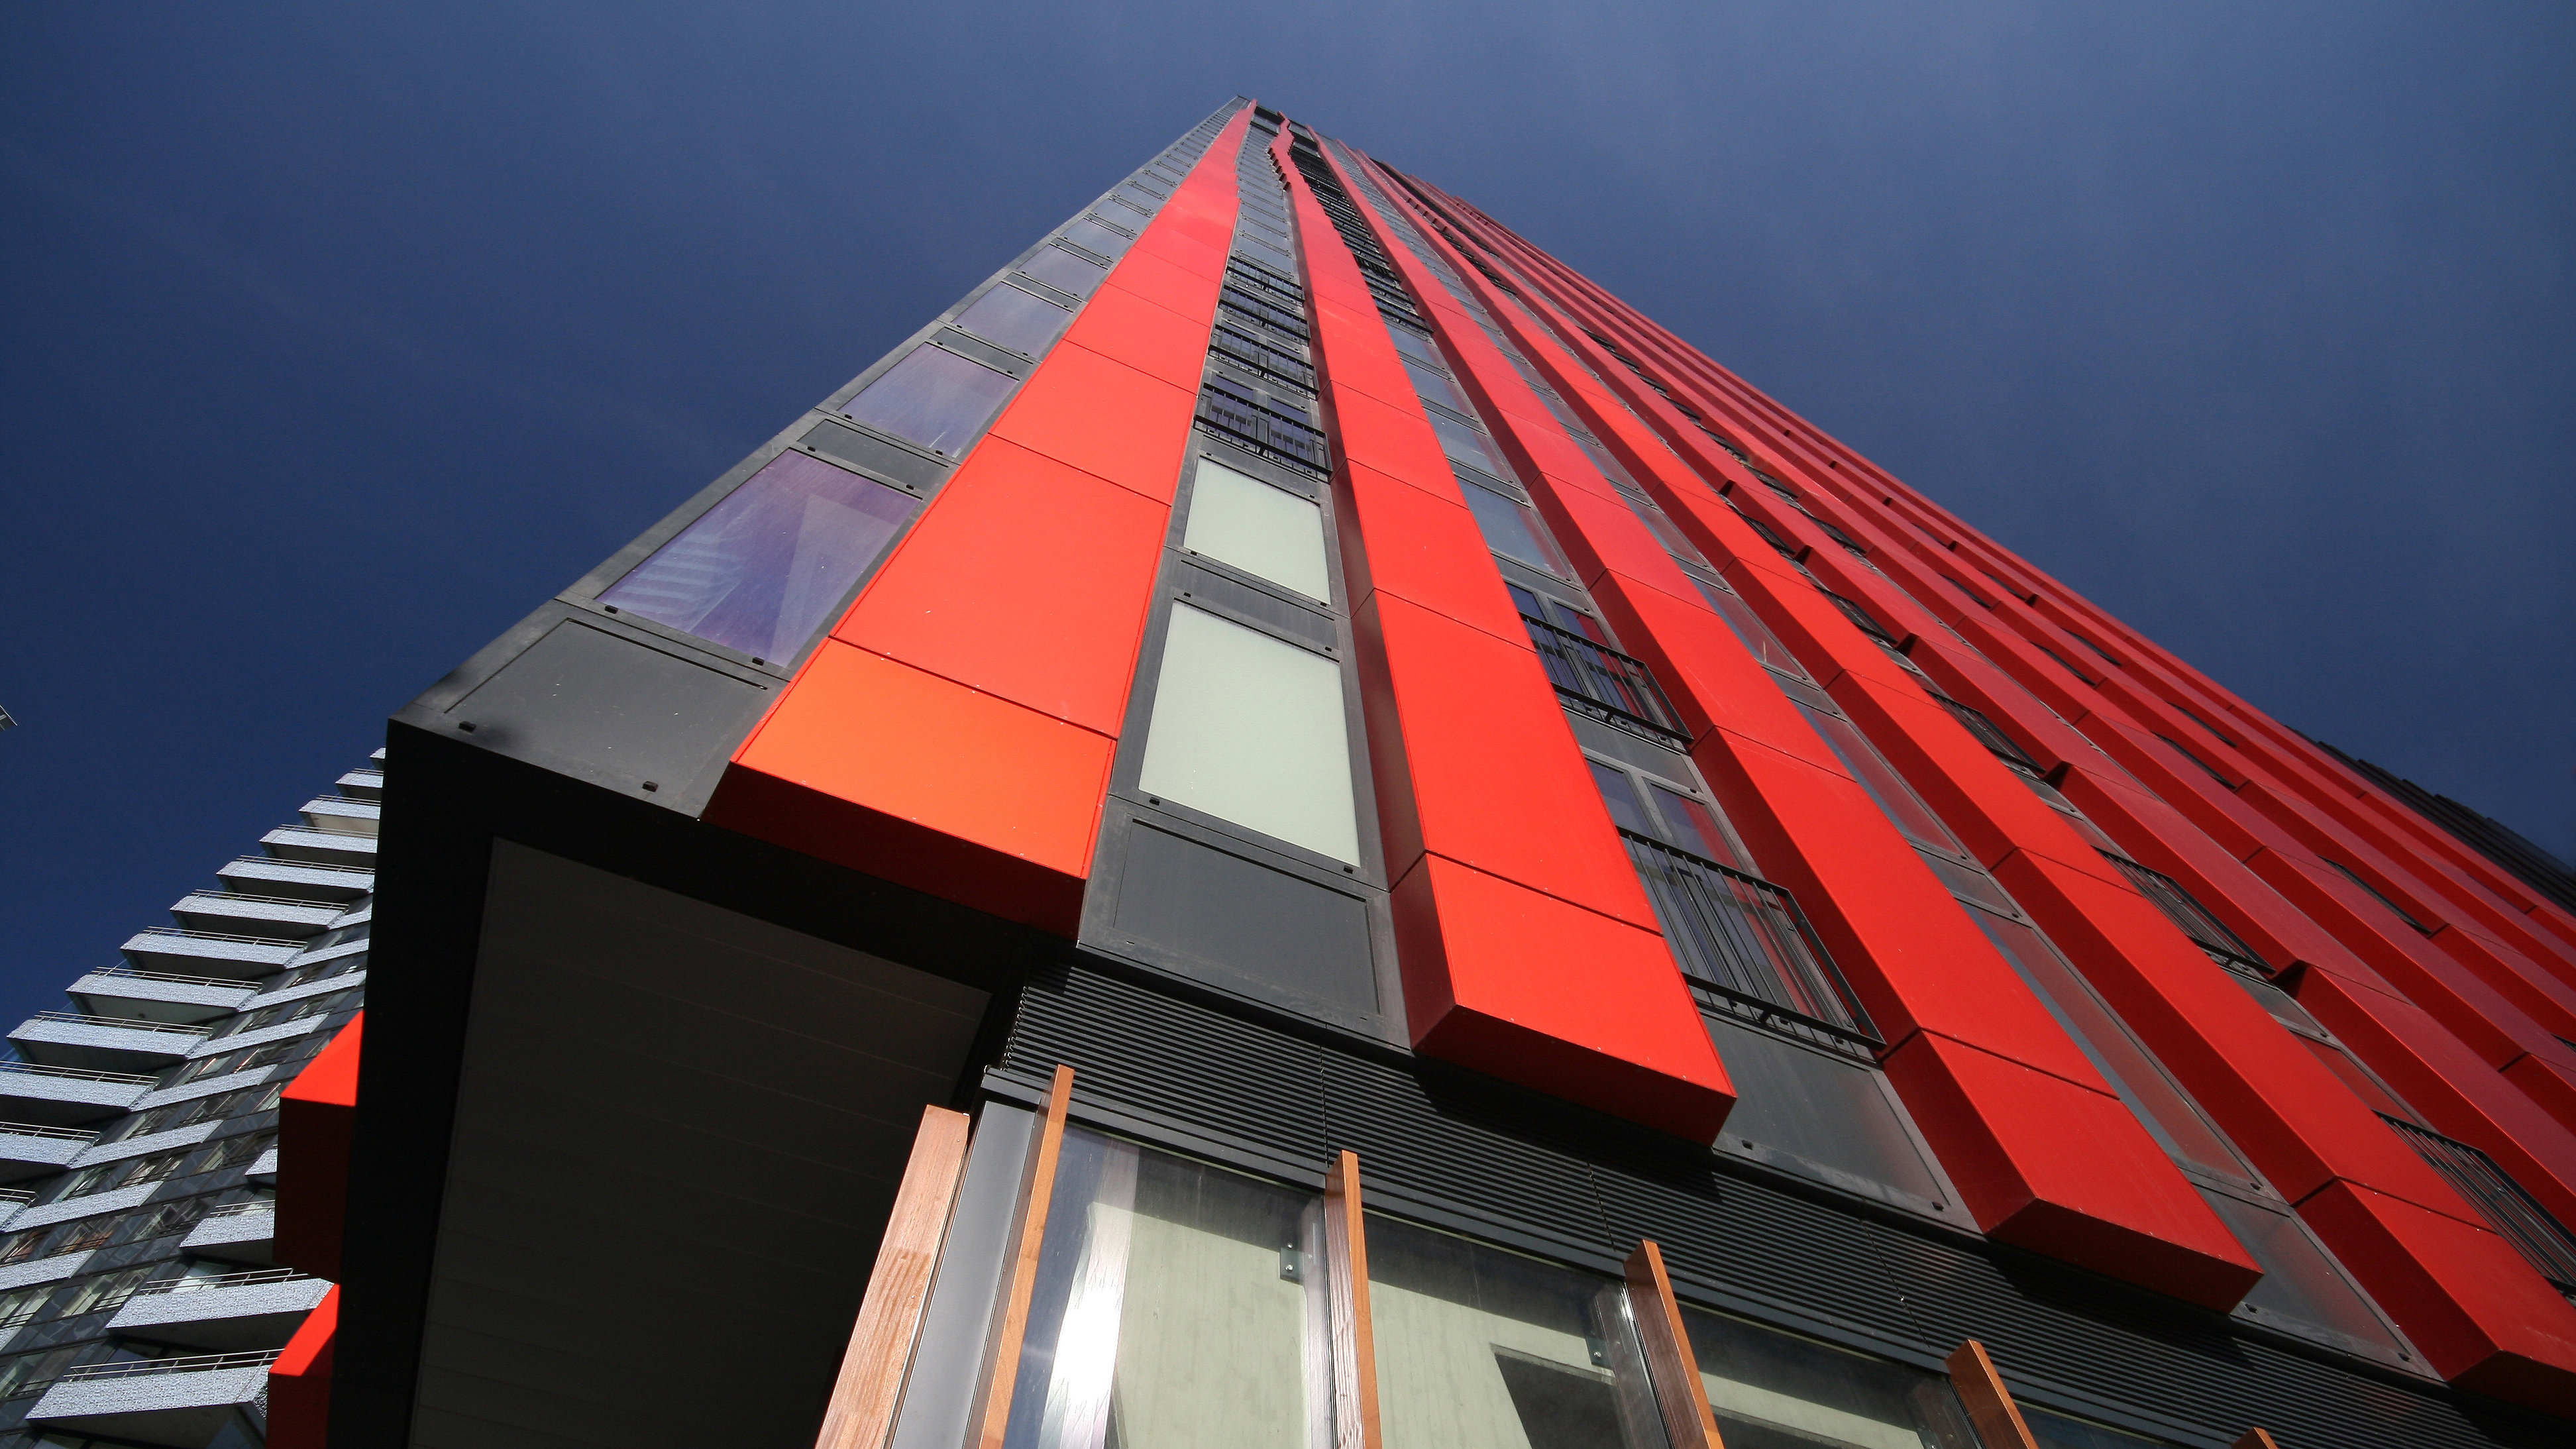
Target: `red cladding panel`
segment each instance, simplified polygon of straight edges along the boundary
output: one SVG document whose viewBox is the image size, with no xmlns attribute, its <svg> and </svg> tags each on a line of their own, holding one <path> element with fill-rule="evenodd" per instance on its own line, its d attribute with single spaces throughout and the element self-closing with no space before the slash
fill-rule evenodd
<svg viewBox="0 0 2576 1449">
<path fill-rule="evenodd" d="M 1408 1012 L 1417 1047 L 1426 1053 L 1704 1144 L 1714 1139 L 1734 1102 L 1734 1091 L 1661 936 L 1436 856 L 1426 856 L 1397 887 L 1394 901 Z"/>
<path fill-rule="evenodd" d="M 2336 1248 L 2339 1257 L 2442 1375 L 2457 1385 L 2560 1415 L 2576 1415 L 2576 1310 L 2539 1278 L 2513 1248 L 2494 1233 L 2349 1184 L 2335 1184 L 2301 1204 L 2301 1212 Z"/>
<path fill-rule="evenodd" d="M 1207 227 L 1150 226 L 1127 254 L 1152 257 L 1213 281 L 1224 275 L 1229 227 L 1213 237 Z"/>
<path fill-rule="evenodd" d="M 834 632 L 832 637 L 1112 737 L 1120 725 L 1170 514 L 1162 504 L 1001 439 L 976 448 L 901 548 Z"/>
<path fill-rule="evenodd" d="M 834 640 L 827 640 L 797 682 L 731 763 L 704 817 L 710 822 L 1068 937 L 1073 933 L 1114 743 L 1107 737 Z"/>
<path fill-rule="evenodd" d="M 327 1449 L 330 1392 L 335 1348 L 339 1287 L 334 1285 L 299 1326 L 278 1358 L 269 1366 L 265 1442 L 269 1449 Z"/>
<path fill-rule="evenodd" d="M 1366 395 L 1334 389 L 1330 403 L 1343 457 L 1351 464 L 1373 467 L 1391 476 L 1461 502 L 1446 456 L 1422 415 L 1418 402 L 1408 398 L 1402 409 Z"/>
<path fill-rule="evenodd" d="M 1363 598 L 1372 588 L 1477 628 L 1515 645 L 1527 644 L 1527 633 L 1499 580 L 1494 562 L 1471 514 L 1462 504 L 1404 483 L 1365 465 L 1348 466 L 1337 520 L 1345 536 L 1344 557 L 1354 576 L 1353 593 Z"/>
<path fill-rule="evenodd" d="M 1399 731 L 1424 849 L 1492 875 L 1653 931 L 1656 920 L 1535 652 L 1381 592 L 1358 622 L 1371 638 L 1363 647 L 1385 660 L 1385 707 Z"/>
<path fill-rule="evenodd" d="M 989 436 L 1008 440 L 1168 505 L 1173 497 L 1193 412 L 1195 389 L 1166 382 L 1078 346 L 1059 342 L 1002 415 Z"/>
<path fill-rule="evenodd" d="M 1887 1057 L 1886 1068 L 1978 1222 L 1991 1237 L 2211 1308 L 2230 1309 L 2261 1276 L 2260 1270 L 2119 1099 L 1930 1034 L 1918 1034 Z"/>
<path fill-rule="evenodd" d="M 1774 749 L 1828 771 L 1843 772 L 1840 761 L 1726 623 L 1707 608 L 1651 588 L 1629 588 L 1615 578 L 1596 595 L 1623 641 L 1648 663 L 1696 738 L 1715 728 Z"/>
<path fill-rule="evenodd" d="M 298 1074 L 281 1095 L 279 1126 L 279 1184 L 275 1254 L 280 1263 L 319 1277 L 338 1277 L 344 1233 L 347 1181 L 360 1083 L 364 1013 L 357 1014 Z"/>
<path fill-rule="evenodd" d="M 2099 875 L 2114 871 L 2071 825 L 1917 685 L 1888 683 L 1848 672 L 1833 682 L 1828 691 L 1976 858 L 1990 865 L 2018 849 L 2035 850 Z"/>
<path fill-rule="evenodd" d="M 1122 289 L 1182 315 L 1196 318 L 1203 328 L 1215 319 L 1218 279 L 1180 267 L 1156 255 L 1140 255 L 1131 249 L 1111 274 L 1103 289 Z"/>
<path fill-rule="evenodd" d="M 1620 500 L 1571 487 L 1542 486 L 1535 495 L 1564 546 L 1574 555 L 1579 571 L 1590 581 L 1606 569 L 1678 597 L 1692 597 L 1695 587 L 1643 521 Z"/>
<path fill-rule="evenodd" d="M 1208 352 L 1210 321 L 1205 315 L 1191 315 L 1117 284 L 1116 278 L 1100 289 L 1076 319 L 1064 340 L 1175 386 L 1195 391 L 1200 381 Z M 1201 281 L 1199 290 L 1213 292 L 1212 285 Z"/>
</svg>

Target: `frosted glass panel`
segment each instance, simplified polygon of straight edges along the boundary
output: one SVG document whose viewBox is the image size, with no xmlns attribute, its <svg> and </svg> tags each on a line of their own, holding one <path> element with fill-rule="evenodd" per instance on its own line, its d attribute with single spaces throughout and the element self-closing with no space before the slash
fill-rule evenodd
<svg viewBox="0 0 2576 1449">
<path fill-rule="evenodd" d="M 1358 862 L 1356 822 L 1340 669 L 1330 660 L 1187 605 L 1174 605 L 1171 616 L 1139 785 L 1144 790 L 1344 862 Z"/>
<path fill-rule="evenodd" d="M 1208 460 L 1200 461 L 1193 488 L 1183 546 L 1323 602 L 1330 598 L 1320 507 L 1314 503 Z"/>
</svg>

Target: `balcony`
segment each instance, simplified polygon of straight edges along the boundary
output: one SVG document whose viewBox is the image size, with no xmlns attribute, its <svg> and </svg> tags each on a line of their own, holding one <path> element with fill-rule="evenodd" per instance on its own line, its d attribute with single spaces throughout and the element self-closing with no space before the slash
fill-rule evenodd
<svg viewBox="0 0 2576 1449">
<path fill-rule="evenodd" d="M 199 1258 L 263 1265 L 274 1265 L 275 1202 L 256 1200 L 223 1205 L 211 1210 L 181 1242 L 182 1251 Z"/>
<path fill-rule="evenodd" d="M 47 1011 L 35 1014 L 9 1035 L 21 1058 L 37 1064 L 120 1072 L 150 1072 L 188 1055 L 206 1038 L 206 1027 L 130 1018 Z"/>
<path fill-rule="evenodd" d="M 335 784 L 335 793 L 344 797 L 375 802 L 381 798 L 384 776 L 382 770 L 370 768 L 350 771 L 339 777 Z"/>
<path fill-rule="evenodd" d="M 376 857 L 376 839 L 371 835 L 340 833 L 299 826 L 280 826 L 263 836 L 261 842 L 273 856 L 285 860 L 372 870 Z"/>
<path fill-rule="evenodd" d="M 374 876 L 370 869 L 279 858 L 275 856 L 247 856 L 238 858 L 217 871 L 219 879 L 231 890 L 288 898 L 339 903 L 349 901 L 374 890 Z"/>
<path fill-rule="evenodd" d="M 107 1324 L 108 1331 L 162 1343 L 226 1353 L 284 1346 L 298 1325 L 330 1289 L 330 1282 L 283 1267 L 206 1277 L 185 1278 L 145 1286 L 134 1293 Z"/>
<path fill-rule="evenodd" d="M 316 831 L 372 837 L 377 835 L 381 808 L 376 800 L 324 794 L 306 802 L 300 813 L 307 826 Z"/>
<path fill-rule="evenodd" d="M 301 940 L 315 936 L 330 926 L 341 908 L 338 904 L 286 897 L 196 890 L 170 907 L 180 927 L 193 930 L 236 933 Z"/>
<path fill-rule="evenodd" d="M 167 971 L 182 974 L 227 975 L 250 977 L 269 975 L 292 960 L 300 949 L 296 943 L 255 936 L 155 927 L 134 935 L 120 948 L 130 964 L 139 969 Z"/>
<path fill-rule="evenodd" d="M 1691 738 L 1644 663 L 1585 636 L 1525 614 L 1521 617 L 1553 686 L 1574 707 L 1648 733 L 1687 749 Z"/>
<path fill-rule="evenodd" d="M 1873 1060 L 1882 1041 L 1788 892 L 1777 885 L 1624 829 L 1620 832 L 1651 898 L 1676 962 L 1705 1008 L 1864 1060 Z"/>
<path fill-rule="evenodd" d="M 260 987 L 235 978 L 143 970 L 121 965 L 94 970 L 75 981 L 68 990 L 73 1004 L 83 1013 L 190 1025 L 208 1022 L 242 1009 L 244 1004 Z"/>
<path fill-rule="evenodd" d="M 11 1120 L 49 1126 L 73 1126 L 102 1119 L 128 1110 L 156 1081 L 147 1075 L 19 1062 L 0 1062 L 0 1108 Z"/>
<path fill-rule="evenodd" d="M 268 1369 L 280 1350 L 257 1351 L 91 1365 L 72 1369 L 51 1384 L 26 1415 L 29 1423 L 179 1449 L 203 1449 L 239 1415 L 247 1416 L 253 1429 L 264 1437 Z"/>
<path fill-rule="evenodd" d="M 278 1172 L 279 1150 L 276 1146 L 271 1146 L 261 1153 L 245 1171 L 245 1180 L 252 1183 L 273 1188 L 276 1184 Z"/>
<path fill-rule="evenodd" d="M 0 1122 L 0 1183 L 23 1181 L 60 1172 L 97 1137 L 96 1130 L 50 1126 L 32 1123 Z"/>
</svg>

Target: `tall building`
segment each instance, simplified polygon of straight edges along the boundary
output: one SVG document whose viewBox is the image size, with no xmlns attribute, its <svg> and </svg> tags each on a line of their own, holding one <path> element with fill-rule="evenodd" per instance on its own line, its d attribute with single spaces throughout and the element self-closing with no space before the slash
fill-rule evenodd
<svg viewBox="0 0 2576 1449">
<path fill-rule="evenodd" d="M 2475 847 L 1839 444 L 1465 201 L 1247 101 L 1231 102 L 394 717 L 373 1015 L 354 1076 L 321 1074 L 282 1143 L 281 1223 L 338 1245 L 336 1319 L 276 1372 L 275 1442 L 335 1446 L 707 1445 L 1018 1449 L 1274 1446 L 2528 1446 L 2569 1443 L 2576 1358 L 2576 918 Z"/>
<path fill-rule="evenodd" d="M 318 1349 L 332 1322 L 329 1244 L 279 1224 L 275 1197 L 280 1119 L 335 1072 L 354 1069 L 355 1036 L 341 1031 L 359 1012 L 368 972 L 382 751 L 244 854 L 219 866 L 214 888 L 190 890 L 170 907 L 176 926 L 143 929 L 124 941 L 118 961 L 82 972 L 66 989 L 72 1011 L 43 1011 L 14 1028 L 0 1074 L 0 1283 L 0 1444 L 57 1446 L 181 1445 L 249 1449 L 264 1442 L 274 1365 L 293 1375 Z"/>
</svg>

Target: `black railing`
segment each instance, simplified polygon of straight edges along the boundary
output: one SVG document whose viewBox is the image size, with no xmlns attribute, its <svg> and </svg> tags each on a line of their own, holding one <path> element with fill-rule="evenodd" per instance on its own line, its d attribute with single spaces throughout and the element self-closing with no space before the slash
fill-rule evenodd
<svg viewBox="0 0 2576 1449">
<path fill-rule="evenodd" d="M 1202 388 L 1199 401 L 1199 420 L 1231 435 L 1264 454 L 1321 473 L 1329 473 L 1331 465 L 1323 434 L 1306 418 L 1297 417 L 1268 405 L 1266 400 L 1251 389 L 1240 387 L 1222 376 L 1209 376 Z"/>
<path fill-rule="evenodd" d="M 1644 663 L 1575 632 L 1524 614 L 1523 620 L 1553 686 L 1583 707 L 1687 744 L 1690 737 Z"/>
<path fill-rule="evenodd" d="M 2524 1255 L 2537 1271 L 2563 1293 L 2576 1298 L 2576 1238 L 2479 1148 L 2443 1136 L 2399 1117 L 2380 1115 L 2428 1164 L 2486 1216 L 2493 1226 Z"/>
<path fill-rule="evenodd" d="M 1302 315 L 1284 305 L 1255 294 L 1249 289 L 1230 284 L 1221 289 L 1219 300 L 1224 308 L 1301 340 L 1309 338 L 1309 329 Z"/>
<path fill-rule="evenodd" d="M 1635 832 L 1621 830 L 1631 858 L 1649 892 L 1674 958 L 1695 990 L 1720 1010 L 1747 1017 L 1836 1049 L 1872 1056 L 1881 1040 L 1788 891 L 1776 885 Z"/>
<path fill-rule="evenodd" d="M 1315 390 L 1315 372 L 1306 360 L 1221 321 L 1212 330 L 1211 347 L 1234 361 L 1259 372 L 1264 378 L 1279 381 L 1311 393 Z"/>
<path fill-rule="evenodd" d="M 2211 955 L 2253 967 L 2267 979 L 2272 971 L 2267 963 L 2173 879 L 2122 856 L 2103 852 L 2145 897 L 2156 904 L 2194 943 Z"/>
<path fill-rule="evenodd" d="M 1819 585 L 1818 591 L 1822 594 L 1859 629 L 1878 643 L 1892 648 L 1901 646 L 1901 640 L 1856 601 Z"/>
<path fill-rule="evenodd" d="M 1994 754 L 2016 769 L 2033 777 L 2044 777 L 2045 773 L 2037 762 L 1983 712 L 1934 691 L 1932 698 L 1949 712 Z"/>
</svg>

